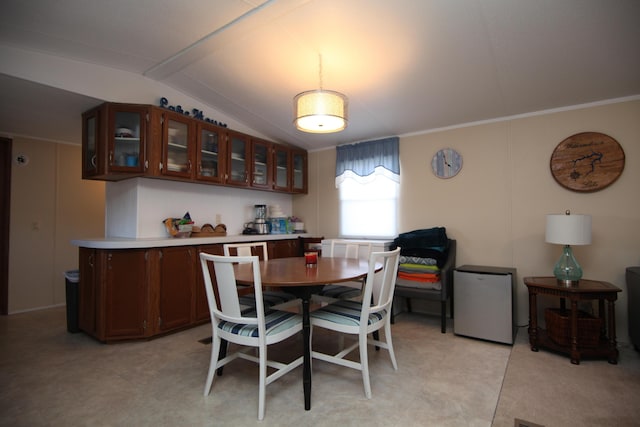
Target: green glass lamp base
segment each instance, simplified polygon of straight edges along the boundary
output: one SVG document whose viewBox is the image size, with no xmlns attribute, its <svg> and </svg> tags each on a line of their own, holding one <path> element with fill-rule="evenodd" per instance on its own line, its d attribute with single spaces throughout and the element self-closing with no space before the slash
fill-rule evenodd
<svg viewBox="0 0 640 427">
<path fill-rule="evenodd" d="M 563 249 L 563 253 L 554 268 L 554 275 L 558 280 L 558 282 L 568 286 L 573 285 L 577 285 L 582 277 L 583 273 L 582 269 L 575 258 L 569 245 L 565 245 Z"/>
</svg>

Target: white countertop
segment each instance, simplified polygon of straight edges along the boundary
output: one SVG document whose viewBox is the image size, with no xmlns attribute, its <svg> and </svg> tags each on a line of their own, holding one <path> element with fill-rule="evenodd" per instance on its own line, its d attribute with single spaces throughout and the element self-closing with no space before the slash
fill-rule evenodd
<svg viewBox="0 0 640 427">
<path fill-rule="evenodd" d="M 216 237 L 164 238 L 110 238 L 78 239 L 72 240 L 71 243 L 76 246 L 98 249 L 128 249 L 177 246 L 217 244 L 234 242 L 245 242 L 295 239 L 299 237 L 310 237 L 311 235 L 307 233 L 303 234 L 292 234 L 243 235 L 231 235 Z"/>
</svg>

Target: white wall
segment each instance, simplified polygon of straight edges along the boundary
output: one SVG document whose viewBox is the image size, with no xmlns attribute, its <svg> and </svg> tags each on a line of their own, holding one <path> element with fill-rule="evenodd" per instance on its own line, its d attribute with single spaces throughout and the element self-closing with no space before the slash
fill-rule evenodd
<svg viewBox="0 0 640 427">
<path fill-rule="evenodd" d="M 10 226 L 8 306 L 9 313 L 65 304 L 65 271 L 78 268 L 78 250 L 70 241 L 80 235 L 100 235 L 104 227 L 104 182 L 81 180 L 81 147 L 76 145 L 58 144 L 53 142 L 16 138 L 13 142 L 13 159 L 22 154 L 30 160 L 26 165 L 12 163 Z"/>
<path fill-rule="evenodd" d="M 626 285 L 624 279 L 625 267 L 640 265 L 640 100 L 512 119 L 497 122 L 417 135 L 401 137 L 400 144 L 401 173 L 400 228 L 401 232 L 436 226 L 445 226 L 449 236 L 458 240 L 457 265 L 474 264 L 517 268 L 517 284 L 518 324 L 523 325 L 528 322 L 528 297 L 522 279 L 527 276 L 552 275 L 553 266 L 560 256 L 561 248 L 544 242 L 545 214 L 561 213 L 568 209 L 575 213 L 591 214 L 593 222 L 593 243 L 588 246 L 574 247 L 574 253 L 584 269 L 584 278 L 608 281 L 621 288 L 616 305 L 618 340 L 628 342 Z M 556 145 L 569 136 L 584 131 L 602 132 L 615 138 L 625 150 L 626 160 L 624 172 L 616 182 L 606 189 L 593 193 L 572 192 L 558 185 L 550 174 L 549 159 Z M 309 153 L 310 190 L 309 195 L 294 197 L 294 213 L 303 217 L 309 232 L 329 238 L 338 236 L 338 195 L 334 185 L 335 149 Z M 464 165 L 459 175 L 452 179 L 441 180 L 434 176 L 430 167 L 431 158 L 437 149 L 452 146 L 462 154 Z"/>
<path fill-rule="evenodd" d="M 167 233 L 163 224 L 165 218 L 181 218 L 187 211 L 198 226 L 207 223 L 217 225 L 216 219 L 220 217 L 220 222 L 226 225 L 228 235 L 238 235 L 242 233 L 243 225 L 255 218 L 254 204 L 265 204 L 270 208 L 278 204 L 285 215 L 292 215 L 292 198 L 289 194 L 225 187 L 213 185 L 177 182 L 157 179 L 136 178 L 119 182 L 107 183 L 106 200 L 107 211 L 105 237 L 131 237 L 135 238 L 166 237 Z"/>
</svg>

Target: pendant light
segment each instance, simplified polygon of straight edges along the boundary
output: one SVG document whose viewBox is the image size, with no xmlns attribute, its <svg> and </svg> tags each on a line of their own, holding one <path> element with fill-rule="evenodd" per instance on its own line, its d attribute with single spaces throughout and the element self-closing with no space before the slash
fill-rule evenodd
<svg viewBox="0 0 640 427">
<path fill-rule="evenodd" d="M 348 119 L 347 115 L 348 99 L 344 94 L 338 92 L 323 89 L 322 58 L 319 54 L 319 78 L 320 88 L 316 90 L 311 90 L 300 93 L 294 97 L 294 122 L 297 128 L 302 131 L 312 133 L 329 133 L 342 131 L 346 128 Z"/>
</svg>

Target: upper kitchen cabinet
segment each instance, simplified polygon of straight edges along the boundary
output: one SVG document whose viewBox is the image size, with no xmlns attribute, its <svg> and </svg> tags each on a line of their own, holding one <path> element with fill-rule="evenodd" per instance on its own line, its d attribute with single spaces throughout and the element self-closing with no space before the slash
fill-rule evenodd
<svg viewBox="0 0 640 427">
<path fill-rule="evenodd" d="M 308 163 L 307 152 L 303 150 L 292 149 L 291 154 L 291 160 L 292 164 L 291 169 L 292 174 L 291 189 L 292 193 L 302 193 L 306 194 L 308 191 L 308 183 L 307 179 L 308 175 L 307 167 Z"/>
<path fill-rule="evenodd" d="M 272 189 L 272 143 L 270 142 L 254 138 L 251 145 L 252 153 L 251 178 L 251 186 L 260 189 Z"/>
<path fill-rule="evenodd" d="M 84 113 L 82 117 L 83 138 L 82 153 L 82 179 L 119 180 L 144 175 L 147 165 L 146 150 L 149 125 L 150 106 L 107 103 Z"/>
<path fill-rule="evenodd" d="M 179 181 L 184 181 L 290 193 L 306 193 L 308 188 L 307 179 L 307 151 L 257 138 L 169 109 L 149 105 L 105 103 L 83 114 L 82 178 L 113 181 L 136 177 L 160 178 Z"/>
<path fill-rule="evenodd" d="M 182 114 L 167 110 L 163 110 L 161 122 L 162 124 L 161 130 L 162 134 L 162 162 L 160 168 L 161 175 L 171 177 L 190 179 L 194 177 L 195 161 L 195 149 L 196 141 L 194 120 Z"/>
<path fill-rule="evenodd" d="M 199 123 L 197 126 L 197 134 L 196 179 L 216 183 L 224 183 L 226 156 L 226 129 L 206 123 Z"/>
<path fill-rule="evenodd" d="M 274 174 L 273 189 L 277 191 L 288 192 L 291 190 L 291 176 L 290 153 L 290 149 L 284 146 L 276 145 L 274 148 Z"/>
<path fill-rule="evenodd" d="M 249 187 L 249 168 L 251 160 L 250 155 L 250 136 L 241 133 L 232 131 L 227 131 L 227 151 L 226 184 L 241 187 Z"/>
</svg>

